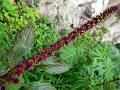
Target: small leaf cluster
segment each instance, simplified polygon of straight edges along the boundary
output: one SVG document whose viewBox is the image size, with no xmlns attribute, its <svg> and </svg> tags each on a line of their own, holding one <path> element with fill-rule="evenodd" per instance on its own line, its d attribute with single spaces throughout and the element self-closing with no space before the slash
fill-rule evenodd
<svg viewBox="0 0 120 90">
<path fill-rule="evenodd" d="M 50 18 L 46 16 L 45 16 L 43 17 L 42 17 L 38 20 L 36 21 L 37 27 L 36 25 L 35 36 L 36 34 L 35 46 L 34 47 L 39 51 L 41 51 L 43 48 L 48 47 L 49 47 L 49 45 L 53 43 L 54 42 L 55 42 L 59 39 L 59 35 L 55 27 L 55 22 L 47 18 Z"/>
<path fill-rule="evenodd" d="M 10 1 L 6 0 L 1 0 L 1 5 L 0 10 L 1 8 L 0 16 L 0 20 L 5 30 L 9 36 L 10 38 L 11 36 L 12 40 L 14 40 L 16 33 L 17 33 L 23 29 L 29 22 L 35 22 L 37 18 L 38 19 L 39 18 L 39 14 L 38 14 L 39 12 L 38 11 L 33 9 L 29 7 L 23 2 L 18 3 L 16 4 L 12 4 L 8 2 Z"/>
</svg>

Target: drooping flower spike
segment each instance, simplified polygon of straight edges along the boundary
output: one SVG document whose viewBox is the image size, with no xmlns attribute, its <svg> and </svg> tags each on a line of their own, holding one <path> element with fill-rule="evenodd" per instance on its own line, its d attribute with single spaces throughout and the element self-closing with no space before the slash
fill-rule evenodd
<svg viewBox="0 0 120 90">
<path fill-rule="evenodd" d="M 3 86 L 8 82 L 18 83 L 18 77 L 22 75 L 23 75 L 23 73 L 27 70 L 33 70 L 36 64 L 39 63 L 40 63 L 46 60 L 51 56 L 52 56 L 58 51 L 59 51 L 60 48 L 64 47 L 64 46 L 72 43 L 74 39 L 75 40 L 79 35 L 82 35 L 87 31 L 92 28 L 96 25 L 99 24 L 99 23 L 107 18 L 112 14 L 116 12 L 120 12 L 120 4 L 107 8 L 109 9 L 104 10 L 104 12 L 99 15 L 98 15 L 94 18 L 93 18 L 89 21 L 88 21 L 84 24 L 81 26 L 77 28 L 75 28 L 75 30 L 67 34 L 69 35 L 62 38 L 58 41 L 57 42 L 52 44 L 49 48 L 45 48 L 43 51 L 38 53 L 27 60 L 25 60 L 20 64 L 15 65 L 15 66 L 10 69 L 4 74 L 0 76 L 0 86 Z"/>
</svg>

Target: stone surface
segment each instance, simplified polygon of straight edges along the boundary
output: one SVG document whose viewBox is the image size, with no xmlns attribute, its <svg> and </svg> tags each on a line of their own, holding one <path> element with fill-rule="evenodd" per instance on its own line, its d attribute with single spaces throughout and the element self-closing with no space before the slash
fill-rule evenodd
<svg viewBox="0 0 120 90">
<path fill-rule="evenodd" d="M 40 3 L 40 12 L 42 15 L 46 15 L 55 20 L 56 20 L 56 26 L 58 30 L 64 29 L 64 28 L 68 29 L 73 28 L 79 26 L 79 25 L 84 23 L 86 20 L 90 19 L 90 18 L 95 16 L 101 12 L 106 8 L 108 3 L 111 0 L 42 0 Z"/>
<path fill-rule="evenodd" d="M 91 18 L 96 16 L 97 15 L 101 13 L 99 12 L 101 12 L 108 7 L 119 3 L 120 1 L 120 0 L 41 0 L 40 5 L 40 12 L 42 15 L 46 15 L 48 16 L 52 19 L 56 21 L 56 26 L 58 30 L 65 29 L 72 29 L 78 26 L 79 26 Z M 104 37 L 103 40 L 104 41 L 112 42 L 111 41 L 114 43 L 118 43 L 119 42 L 120 44 L 120 32 L 119 27 L 120 29 L 120 24 L 116 16 L 114 15 L 103 24 L 109 31 Z"/>
<path fill-rule="evenodd" d="M 108 33 L 105 34 L 103 40 L 103 41 L 112 42 L 115 44 L 118 43 L 120 43 L 120 18 L 117 17 L 115 13 L 114 15 L 113 15 L 106 21 L 104 26 L 108 29 Z"/>
</svg>

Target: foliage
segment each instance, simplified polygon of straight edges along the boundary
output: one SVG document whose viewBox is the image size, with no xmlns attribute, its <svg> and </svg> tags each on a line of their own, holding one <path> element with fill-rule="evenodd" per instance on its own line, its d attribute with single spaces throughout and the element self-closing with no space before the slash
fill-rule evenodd
<svg viewBox="0 0 120 90">
<path fill-rule="evenodd" d="M 42 50 L 43 48 L 48 47 L 51 43 L 56 42 L 59 38 L 59 36 L 56 30 L 55 26 L 55 22 L 54 22 L 47 18 L 49 17 L 45 16 L 43 18 L 42 16 L 39 20 L 35 21 L 37 22 L 37 27 L 36 25 L 37 28 L 35 32 L 36 38 L 35 42 L 35 46 L 34 46 L 37 50 L 38 48 L 38 51 Z"/>
<path fill-rule="evenodd" d="M 20 41 L 17 43 L 15 43 L 16 39 L 18 40 L 17 36 L 20 36 L 20 35 L 19 31 L 20 32 L 25 29 L 28 24 L 32 22 L 35 23 L 36 19 L 40 17 L 39 16 L 38 11 L 28 7 L 28 6 L 24 4 L 26 3 L 22 3 L 14 4 L 14 5 L 9 2 L 9 0 L 0 0 L 0 11 L 1 9 L 0 16 L 0 34 L 3 34 L 1 35 L 0 36 L 0 54 L 1 54 L 0 58 L 0 62 L 2 66 L 0 66 L 1 68 L 5 67 L 4 68 L 4 70 L 2 71 L 0 71 L 0 75 L 6 68 L 9 68 L 9 66 L 15 64 L 15 63 L 18 58 L 15 58 L 19 56 L 16 56 L 14 58 L 8 54 L 9 51 L 12 56 L 13 54 L 14 55 L 18 53 L 18 51 L 11 52 L 13 47 L 14 46 L 15 46 L 14 49 L 17 48 L 16 50 L 20 49 L 22 46 L 18 45 L 18 43 L 22 43 L 23 45 L 22 41 L 20 42 Z M 19 37 L 19 41 L 20 39 L 23 40 L 20 38 L 22 37 Z M 23 33 L 25 33 L 24 30 Z M 24 35 L 23 35 L 24 37 L 26 36 Z M 17 61 L 21 62 L 19 60 Z M 15 61 L 15 62 L 14 63 L 13 61 Z M 26 39 L 28 39 L 27 37 Z M 20 58 L 22 58 L 21 56 Z M 12 61 L 13 63 L 11 63 Z"/>
<path fill-rule="evenodd" d="M 83 36 L 78 38 L 72 44 L 61 49 L 59 53 L 54 56 L 49 58 L 48 61 L 42 63 L 36 66 L 35 70 L 25 72 L 24 75 L 19 78 L 20 82 L 19 83 L 15 85 L 10 83 L 4 88 L 7 90 L 36 90 L 34 89 L 41 90 L 76 90 L 113 90 L 120 89 L 119 82 L 108 82 L 120 77 L 120 52 L 113 44 L 109 43 L 105 43 L 100 41 L 105 29 L 107 28 L 103 27 L 101 32 L 97 33 L 96 31 L 92 34 L 87 33 Z M 0 10 L 1 8 L 0 17 L 0 70 L 0 74 L 4 73 L 6 69 L 15 64 L 20 62 L 22 59 L 26 59 L 33 54 L 39 51 L 40 51 L 47 46 L 48 48 L 51 43 L 55 42 L 60 38 L 58 33 L 55 28 L 55 23 L 46 17 L 44 16 L 40 16 L 38 12 L 35 8 L 31 8 L 28 6 L 23 2 L 22 2 L 15 4 L 11 4 L 6 0 L 0 0 L 0 5 L 1 3 Z M 64 31 L 60 34 L 65 33 Z M 65 35 L 60 35 L 63 36 Z"/>
<path fill-rule="evenodd" d="M 0 17 L 0 55 L 0 68 L 1 66 L 0 74 L 4 73 L 5 70 L 10 67 L 20 62 L 24 59 L 28 59 L 29 57 L 42 49 L 46 46 L 49 46 L 51 43 L 56 41 L 59 37 L 59 36 L 55 28 L 54 22 L 47 17 L 43 16 L 40 15 L 37 9 L 38 8 L 32 8 L 26 5 L 26 3 L 21 0 L 19 1 L 21 2 L 12 4 L 7 0 L 0 0 L 0 5 L 1 3 L 0 10 L 1 8 Z"/>
<path fill-rule="evenodd" d="M 25 83 L 21 89 L 22 90 L 26 90 L 27 86 L 28 87 L 32 88 L 34 86 L 28 85 L 35 82 L 43 81 L 48 82 L 54 86 L 57 90 L 89 90 L 87 89 L 94 90 L 112 90 L 119 89 L 118 84 L 118 82 L 109 82 L 109 81 L 119 77 L 120 75 L 119 71 L 120 65 L 119 59 L 120 57 L 120 53 L 119 51 L 113 44 L 109 43 L 105 43 L 101 42 L 92 35 L 91 34 L 87 34 L 82 37 L 79 37 L 73 44 L 62 49 L 56 57 L 51 57 L 48 61 L 44 62 L 40 65 L 37 65 L 37 66 L 34 71 L 30 72 L 26 72 L 24 75 Z M 71 59 L 73 58 L 70 56 L 74 55 L 75 54 L 77 59 Z M 70 67 L 65 68 L 65 65 L 70 65 Z M 104 85 L 98 86 L 96 86 L 102 83 L 104 83 Z M 102 32 L 99 33 L 95 35 L 98 35 Z M 72 62 L 75 60 L 76 63 Z M 71 57 L 71 58 L 65 58 L 67 57 Z M 38 88 L 42 88 L 41 86 Z M 64 71 L 63 69 L 64 67 Z"/>
<path fill-rule="evenodd" d="M 7 52 L 9 50 L 9 47 L 10 47 L 10 40 L 9 40 L 8 34 L 4 31 L 4 29 L 3 29 L 2 25 L 0 25 L 0 67 L 2 65 L 2 69 L 1 70 L 3 70 L 3 71 L 0 72 L 3 72 L 5 68 L 5 64 L 8 64 L 5 62 L 6 61 L 6 57 L 4 56 Z M 4 64 L 2 65 L 2 61 Z M 1 24 L 1 23 L 0 23 Z M 3 69 L 4 68 L 4 69 Z"/>
<path fill-rule="evenodd" d="M 33 28 L 30 23 L 27 28 L 23 30 L 16 35 L 15 42 L 12 49 L 10 50 L 7 57 L 9 58 L 9 61 L 11 65 L 13 65 L 19 61 L 21 59 L 22 59 L 23 56 L 32 48 L 35 36 Z"/>
<path fill-rule="evenodd" d="M 67 61 L 69 63 L 76 63 L 77 59 L 78 59 L 77 50 L 73 44 L 71 45 L 69 45 L 64 48 L 60 51 L 60 58 Z"/>
<path fill-rule="evenodd" d="M 1 7 L 1 16 L 0 20 L 2 23 L 5 29 L 5 30 L 11 38 L 13 40 L 14 40 L 16 33 L 20 31 L 30 22 L 35 22 L 38 17 L 39 19 L 39 14 L 38 14 L 39 12 L 38 11 L 28 7 L 28 6 L 24 4 L 26 3 L 20 2 L 22 3 L 15 4 L 13 5 L 8 2 L 8 0 L 2 0 L 1 3 L 2 4 Z"/>
<path fill-rule="evenodd" d="M 47 62 L 44 63 L 47 65 L 45 69 L 43 70 L 47 72 L 48 72 L 48 73 L 53 75 L 65 73 L 65 72 L 69 71 L 72 66 L 72 65 L 66 62 L 62 62 L 64 61 L 60 59 L 57 59 L 57 57 L 53 57 L 49 58 Z"/>
</svg>

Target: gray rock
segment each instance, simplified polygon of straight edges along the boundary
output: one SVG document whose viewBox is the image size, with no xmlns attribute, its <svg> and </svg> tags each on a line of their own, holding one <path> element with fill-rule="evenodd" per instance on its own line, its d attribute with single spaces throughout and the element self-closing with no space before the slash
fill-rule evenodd
<svg viewBox="0 0 120 90">
<path fill-rule="evenodd" d="M 40 12 L 42 15 L 46 15 L 48 16 L 52 19 L 56 21 L 56 26 L 58 30 L 65 29 L 72 29 L 79 26 L 88 20 L 89 20 L 93 17 L 94 17 L 102 12 L 109 6 L 111 6 L 119 3 L 117 2 L 120 2 L 120 0 L 41 0 L 40 5 Z M 120 24 L 116 16 L 114 15 L 103 24 L 109 31 L 104 37 L 103 40 L 104 41 L 116 43 L 120 42 L 119 38 L 118 37 L 120 36 L 120 32 L 119 27 L 120 29 Z M 100 26 L 99 24 L 98 26 Z"/>
</svg>

